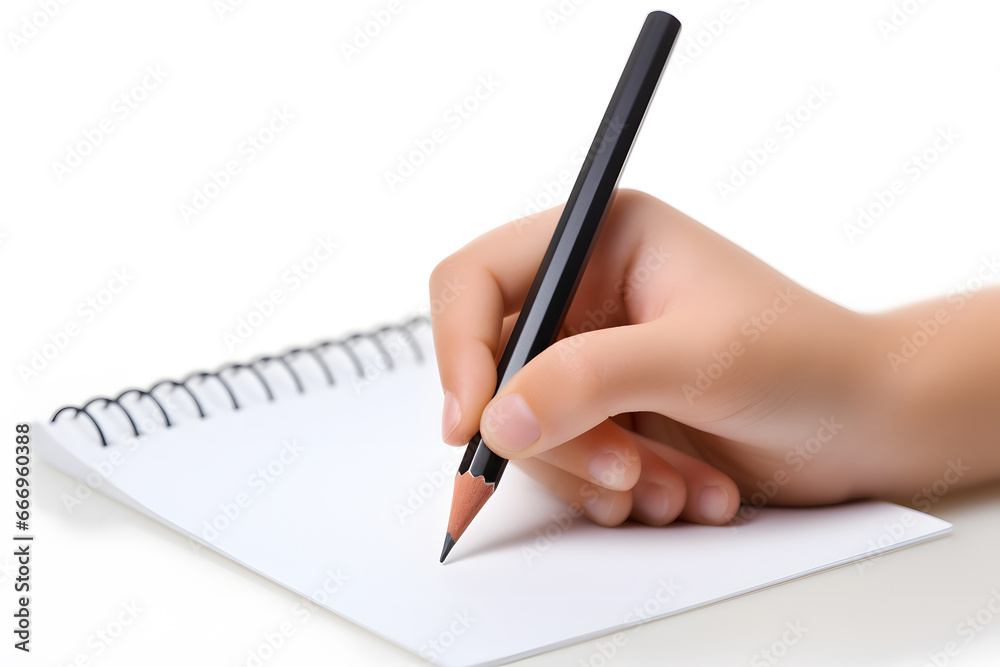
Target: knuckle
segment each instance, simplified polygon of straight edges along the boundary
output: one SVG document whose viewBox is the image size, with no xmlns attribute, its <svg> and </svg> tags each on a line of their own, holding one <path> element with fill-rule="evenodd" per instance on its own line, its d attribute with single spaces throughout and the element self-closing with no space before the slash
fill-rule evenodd
<svg viewBox="0 0 1000 667">
<path fill-rule="evenodd" d="M 638 190 L 625 188 L 619 190 L 616 196 L 616 204 L 620 203 L 623 207 L 628 208 L 643 206 L 658 201 L 655 197 L 645 192 Z"/>
<path fill-rule="evenodd" d="M 436 265 L 431 272 L 429 279 L 429 288 L 432 294 L 437 291 L 438 286 L 443 285 L 444 281 L 454 272 L 454 255 L 447 257 Z"/>
</svg>

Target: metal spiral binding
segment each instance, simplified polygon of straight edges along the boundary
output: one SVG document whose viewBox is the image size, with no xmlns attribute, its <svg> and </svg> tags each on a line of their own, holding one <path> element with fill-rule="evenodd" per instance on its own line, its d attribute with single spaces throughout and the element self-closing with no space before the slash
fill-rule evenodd
<svg viewBox="0 0 1000 667">
<path fill-rule="evenodd" d="M 131 394 L 137 394 L 140 400 L 147 398 L 155 404 L 164 421 L 165 428 L 173 427 L 168 412 L 154 394 L 155 390 L 164 385 L 170 386 L 171 391 L 179 389 L 184 391 L 193 403 L 201 420 L 207 417 L 200 401 L 188 385 L 192 381 L 204 382 L 209 378 L 213 378 L 221 384 L 231 402 L 233 410 L 240 410 L 241 406 L 232 387 L 222 373 L 252 372 L 262 386 L 268 401 L 275 401 L 275 396 L 267 380 L 256 366 L 272 363 L 282 364 L 292 379 L 298 393 L 305 393 L 305 388 L 298 374 L 288 360 L 303 354 L 309 355 L 321 369 L 328 386 L 336 385 L 333 373 L 322 355 L 323 351 L 332 346 L 341 348 L 353 365 L 358 377 L 364 377 L 364 364 L 351 345 L 362 338 L 372 342 L 386 369 L 391 370 L 395 367 L 392 358 L 379 337 L 391 331 L 399 332 L 408 343 L 417 362 L 424 363 L 424 353 L 410 330 L 414 327 L 428 325 L 430 321 L 428 317 L 420 315 L 400 324 L 384 326 L 373 331 L 352 334 L 340 339 L 323 341 L 311 346 L 294 348 L 278 355 L 263 356 L 247 363 L 227 363 L 215 371 L 195 371 L 180 381 L 169 379 L 159 381 L 146 390 L 135 388 L 127 389 L 114 398 L 96 397 L 80 406 L 65 406 L 56 411 L 49 421 L 54 423 L 63 412 L 71 411 L 75 419 L 82 414 L 89 419 L 99 434 L 102 446 L 108 446 L 104 433 L 95 417 L 89 410 L 95 403 L 107 410 L 113 403 L 125 416 L 136 438 L 141 435 L 133 416 L 122 402 L 123 398 Z"/>
</svg>

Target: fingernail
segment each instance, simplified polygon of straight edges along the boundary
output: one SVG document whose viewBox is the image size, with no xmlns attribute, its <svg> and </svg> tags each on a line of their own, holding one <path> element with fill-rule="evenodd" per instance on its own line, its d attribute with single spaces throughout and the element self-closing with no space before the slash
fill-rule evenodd
<svg viewBox="0 0 1000 667">
<path fill-rule="evenodd" d="M 603 486 L 610 488 L 619 489 L 623 486 L 625 478 L 625 464 L 618 452 L 612 450 L 595 455 L 588 464 L 588 472 L 592 478 Z"/>
<path fill-rule="evenodd" d="M 491 404 L 484 413 L 481 425 L 487 444 L 494 445 L 501 449 L 509 451 L 521 451 L 536 441 L 540 435 L 540 426 L 536 417 L 527 403 L 520 394 L 515 393 L 503 397 Z"/>
<path fill-rule="evenodd" d="M 668 488 L 657 483 L 647 483 L 633 490 L 633 502 L 644 515 L 652 520 L 657 521 L 661 520 L 668 516 L 671 511 Z"/>
<path fill-rule="evenodd" d="M 461 420 L 461 408 L 455 396 L 449 391 L 445 393 L 443 405 L 442 422 L 442 437 L 445 442 L 451 444 L 457 444 L 450 441 L 449 438 L 458 426 Z"/>
<path fill-rule="evenodd" d="M 728 493 L 725 488 L 717 485 L 707 485 L 700 491 L 698 499 L 698 509 L 703 518 L 712 521 L 720 522 L 725 518 L 729 503 L 728 497 Z"/>
</svg>

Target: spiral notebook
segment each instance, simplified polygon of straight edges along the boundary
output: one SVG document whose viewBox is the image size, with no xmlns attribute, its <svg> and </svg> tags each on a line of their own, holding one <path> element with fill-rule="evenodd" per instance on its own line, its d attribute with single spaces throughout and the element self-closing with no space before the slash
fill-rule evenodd
<svg viewBox="0 0 1000 667">
<path fill-rule="evenodd" d="M 440 444 L 441 397 L 428 320 L 418 318 L 393 326 L 173 380 L 59 410 L 51 422 L 33 424 L 37 452 L 50 464 L 250 569 L 431 662 L 445 666 L 494 665 L 616 631 L 919 542 L 949 531 L 949 523 L 887 502 L 869 502 L 810 509 L 763 508 L 741 525 L 710 527 L 678 523 L 661 529 L 629 524 L 609 530 L 583 520 L 514 467 L 445 565 L 438 562 L 451 497 L 452 479 L 462 451 Z M 477 594 L 485 577 L 497 582 L 487 598 Z M 337 586 L 328 585 L 331 571 L 337 574 Z M 377 486 L 368 476 L 381 470 Z"/>
</svg>

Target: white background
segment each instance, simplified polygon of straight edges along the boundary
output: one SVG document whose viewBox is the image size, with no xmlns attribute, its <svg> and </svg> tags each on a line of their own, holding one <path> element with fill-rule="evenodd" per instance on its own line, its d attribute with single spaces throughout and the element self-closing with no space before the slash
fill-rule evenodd
<svg viewBox="0 0 1000 667">
<path fill-rule="evenodd" d="M 569 193 L 559 178 L 589 144 L 643 18 L 653 8 L 673 12 L 685 28 L 620 184 L 649 191 L 752 251 L 810 289 L 858 310 L 876 310 L 977 285 L 973 276 L 1000 247 L 996 200 L 1000 56 L 1000 5 L 989 2 L 844 1 L 590 2 L 407 2 L 353 55 L 344 50 L 389 2 L 290 2 L 68 3 L 9 0 L 0 15 L 0 138 L 0 277 L 4 324 L 0 403 L 11 443 L 14 422 L 47 418 L 58 406 L 372 326 L 428 309 L 427 276 L 438 260 L 486 230 Z M 34 471 L 34 651 L 29 658 L 11 649 L 12 557 L 1 556 L 3 656 L 27 664 L 240 664 L 289 616 L 297 597 L 209 552 L 194 553 L 182 537 L 99 496 L 69 512 L 61 498 L 76 485 L 42 465 Z M 932 512 L 957 524 L 952 537 L 883 558 L 862 574 L 853 566 L 650 625 L 614 649 L 613 664 L 751 664 L 797 619 L 810 630 L 787 650 L 786 664 L 923 664 L 955 639 L 961 650 L 948 664 L 988 664 L 1000 651 L 1000 617 L 966 643 L 955 628 L 1000 589 L 1000 543 L 995 529 L 1000 490 L 996 485 L 943 497 Z M 266 665 L 414 663 L 416 658 L 325 612 L 300 625 Z M 906 190 L 853 244 L 845 229 L 896 178 Z M 526 664 L 602 664 L 605 639 L 531 659 Z M 245 341 L 227 344 L 226 337 L 274 289 L 286 297 Z M 440 126 L 446 139 L 393 189 L 384 178 Z M 779 148 L 725 199 L 717 187 L 771 137 Z M 200 213 L 185 220 L 181 212 L 231 159 L 241 168 Z M 90 637 L 133 601 L 144 611 L 100 654 Z M 312 254 L 320 236 L 339 246 L 298 288 L 282 278 Z M 906 165 L 948 127 L 957 138 L 916 181 Z M 244 142 L 267 126 L 277 108 L 295 118 L 249 161 Z M 116 270 L 129 277 L 120 294 L 105 293 Z M 831 95 L 813 110 L 799 108 L 821 87 Z M 789 137 L 781 119 L 798 110 L 803 121 Z M 0 464 L 0 489 L 11 489 L 11 463 Z M 57 167 L 73 152 L 88 154 L 67 172 Z M 474 108 L 458 124 L 449 108 L 462 103 Z M 86 299 L 107 301 L 91 318 Z M 103 122 L 111 131 L 87 146 Z"/>
</svg>

